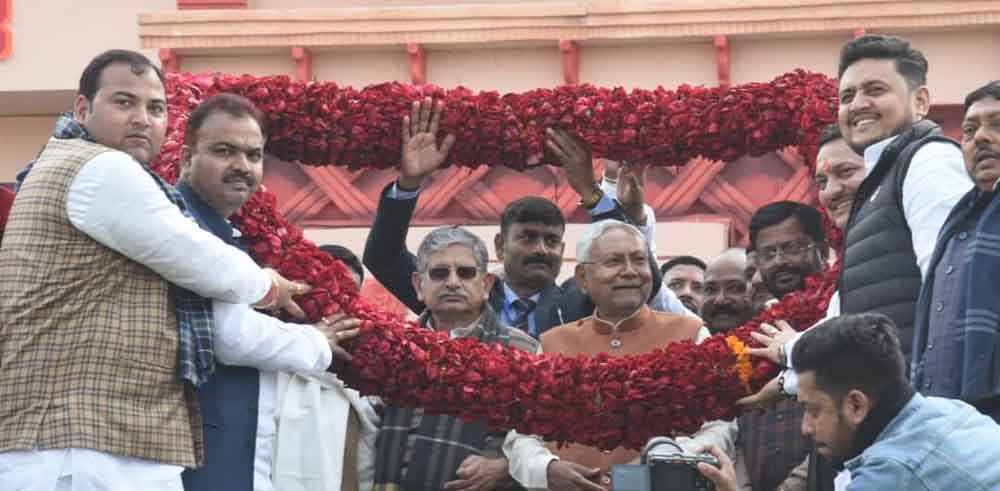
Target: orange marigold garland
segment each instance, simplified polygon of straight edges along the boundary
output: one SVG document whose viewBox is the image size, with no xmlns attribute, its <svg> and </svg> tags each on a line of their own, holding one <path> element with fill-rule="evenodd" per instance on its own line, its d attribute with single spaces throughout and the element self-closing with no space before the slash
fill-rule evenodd
<svg viewBox="0 0 1000 491">
<path fill-rule="evenodd" d="M 753 342 L 748 334 L 762 323 L 782 319 L 803 330 L 822 317 L 836 284 L 837 267 L 808 278 L 806 290 L 788 295 L 759 317 L 724 335 L 715 335 L 698 345 L 689 342 L 675 343 L 645 355 L 620 358 L 540 356 L 422 329 L 361 299 L 344 265 L 319 250 L 277 212 L 275 195 L 262 188 L 233 218 L 256 260 L 289 278 L 309 282 L 315 289 L 298 300 L 311 320 L 343 310 L 362 320 L 362 336 L 350 346 L 354 359 L 342 375 L 349 384 L 365 394 L 378 394 L 398 404 L 423 407 L 429 412 L 486 420 L 495 429 L 513 428 L 554 441 L 579 443 L 607 449 L 623 446 L 640 449 L 651 436 L 690 433 L 707 421 L 736 416 L 735 401 L 761 386 L 776 373 L 776 367 L 764 360 L 747 360 L 744 349 Z M 768 83 L 719 88 L 682 87 L 677 90 L 631 91 L 580 86 L 503 95 L 390 83 L 356 90 L 329 83 L 297 83 L 282 77 L 169 75 L 167 85 L 170 116 L 167 141 L 153 169 L 169 180 L 176 180 L 184 127 L 190 110 L 207 97 L 222 91 L 239 93 L 252 99 L 268 115 L 271 128 L 268 150 L 283 159 L 322 165 L 332 162 L 359 167 L 388 167 L 398 163 L 399 119 L 411 100 L 431 95 L 447 102 L 443 130 L 461 134 L 450 162 L 457 165 L 506 165 L 521 168 L 527 156 L 540 150 L 544 126 L 558 125 L 584 135 L 598 155 L 640 162 L 677 163 L 698 155 L 723 159 L 775 150 L 798 143 L 804 155 L 812 155 L 821 129 L 835 118 L 835 81 L 820 75 L 797 70 Z"/>
</svg>

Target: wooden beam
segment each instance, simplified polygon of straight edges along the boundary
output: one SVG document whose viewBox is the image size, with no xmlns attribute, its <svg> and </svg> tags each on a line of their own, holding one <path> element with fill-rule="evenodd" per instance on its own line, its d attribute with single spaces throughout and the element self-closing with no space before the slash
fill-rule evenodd
<svg viewBox="0 0 1000 491">
<path fill-rule="evenodd" d="M 406 44 L 406 50 L 409 56 L 411 82 L 414 84 L 426 84 L 426 57 L 424 49 L 419 43 L 410 42 Z"/>
<path fill-rule="evenodd" d="M 562 54 L 562 64 L 565 85 L 575 85 L 579 84 L 580 57 L 578 44 L 574 41 L 564 39 L 559 41 L 559 48 Z"/>
<path fill-rule="evenodd" d="M 714 43 L 716 51 L 716 58 L 718 82 L 720 87 L 729 87 L 731 83 L 731 54 L 729 41 L 727 36 L 723 35 L 716 35 L 714 39 Z"/>
<path fill-rule="evenodd" d="M 248 6 L 248 0 L 177 0 L 176 4 L 178 10 L 236 9 L 246 9 Z"/>
<path fill-rule="evenodd" d="M 292 57 L 295 61 L 297 67 L 296 72 L 297 80 L 304 82 L 310 82 L 314 80 L 313 67 L 313 60 L 311 52 L 308 48 L 298 46 L 291 48 L 291 53 Z"/>
<path fill-rule="evenodd" d="M 158 54 L 163 72 L 168 73 L 178 73 L 180 70 L 180 58 L 173 49 L 167 48 L 159 48 Z"/>
</svg>

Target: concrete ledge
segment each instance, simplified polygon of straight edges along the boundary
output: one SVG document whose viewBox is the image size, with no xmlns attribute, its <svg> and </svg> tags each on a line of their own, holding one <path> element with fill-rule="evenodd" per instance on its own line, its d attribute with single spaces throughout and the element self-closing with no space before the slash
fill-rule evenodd
<svg viewBox="0 0 1000 491">
<path fill-rule="evenodd" d="M 925 30 L 1000 24 L 1000 0 L 961 1 L 957 0 L 686 0 L 633 2 L 598 0 L 576 1 L 404 6 L 336 7 L 317 9 L 274 10 L 190 10 L 139 14 L 140 38 L 144 48 L 204 49 L 308 46 L 323 47 L 394 46 L 408 42 L 448 45 L 538 42 L 568 39 L 585 41 L 649 39 L 680 40 L 721 35 L 746 36 L 842 31 L 848 33 L 858 28 L 889 30 Z"/>
</svg>

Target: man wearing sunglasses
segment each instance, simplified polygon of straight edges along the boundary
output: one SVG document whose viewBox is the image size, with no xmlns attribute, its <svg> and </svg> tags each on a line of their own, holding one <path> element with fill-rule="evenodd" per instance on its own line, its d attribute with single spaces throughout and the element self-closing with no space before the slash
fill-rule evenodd
<svg viewBox="0 0 1000 491">
<path fill-rule="evenodd" d="M 509 487 L 508 462 L 500 450 L 506 434 L 490 433 L 484 420 L 468 421 L 446 415 L 426 415 L 418 408 L 398 407 L 390 404 L 385 408 L 376 439 L 374 490 L 410 489 L 488 490 Z M 488 253 L 483 241 L 467 230 L 457 227 L 441 227 L 428 234 L 419 247 L 417 257 L 417 270 L 411 274 L 411 282 L 419 300 L 428 307 L 418 321 L 424 327 L 447 333 L 453 338 L 474 338 L 483 343 L 504 345 L 531 352 L 537 351 L 537 342 L 525 333 L 504 325 L 486 300 L 496 278 L 487 272 Z"/>
</svg>

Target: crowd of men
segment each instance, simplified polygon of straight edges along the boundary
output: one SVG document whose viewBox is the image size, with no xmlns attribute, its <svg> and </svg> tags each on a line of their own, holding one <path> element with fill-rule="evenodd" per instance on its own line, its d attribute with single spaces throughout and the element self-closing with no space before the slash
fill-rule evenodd
<svg viewBox="0 0 1000 491">
<path fill-rule="evenodd" d="M 844 44 L 839 62 L 839 122 L 823 134 L 815 174 L 820 204 L 847 236 L 843 251 L 831 251 L 819 210 L 784 200 L 763 205 L 750 220 L 749 249 L 730 248 L 708 261 L 684 255 L 657 265 L 654 240 L 655 215 L 645 203 L 642 169 L 606 160 L 599 180 L 586 142 L 560 129 L 549 129 L 546 148 L 561 164 L 592 221 L 576 245 L 573 278 L 557 282 L 565 252 L 566 218 L 554 203 L 538 196 L 508 203 L 493 241 L 500 267 L 490 269 L 486 243 L 459 225 L 436 228 L 411 253 L 405 244 L 424 181 L 445 163 L 455 136 L 439 136 L 440 101 L 418 100 L 403 118 L 400 175 L 385 188 L 361 259 L 341 246 L 321 248 L 348 266 L 359 286 L 367 270 L 418 316 L 419 327 L 533 353 L 628 356 L 728 332 L 795 291 L 838 256 L 844 267 L 825 319 L 801 334 L 782 321 L 762 326 L 751 351 L 786 368 L 761 391 L 740 401 L 744 412 L 732 421 L 709 421 L 693 434 L 675 438 L 685 453 L 711 452 L 722 465 L 698 467 L 721 490 L 1000 489 L 1000 301 L 995 279 L 1000 270 L 1000 81 L 968 93 L 960 143 L 951 141 L 926 116 L 930 106 L 925 56 L 898 37 L 865 36 Z M 640 453 L 622 447 L 609 452 L 582 445 L 556 446 L 513 430 L 497 433 L 484 424 L 360 395 L 338 380 L 335 361 L 351 359 L 341 344 L 358 335 L 359 321 L 339 313 L 312 324 L 284 322 L 266 313 L 281 310 L 300 320 L 304 314 L 292 298 L 312 288 L 255 265 L 228 218 L 255 193 L 263 176 L 266 118 L 249 100 L 222 94 L 205 100 L 187 119 L 180 181 L 173 187 L 148 170 L 165 139 L 167 108 L 163 74 L 142 54 L 114 49 L 93 59 L 82 74 L 73 111 L 61 116 L 51 139 L 21 174 L 0 250 L 0 488 L 14 490 L 365 490 L 610 489 L 612 466 L 640 461 Z"/>
</svg>

